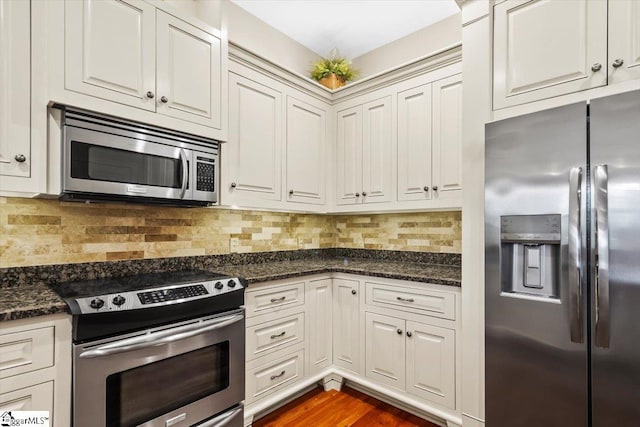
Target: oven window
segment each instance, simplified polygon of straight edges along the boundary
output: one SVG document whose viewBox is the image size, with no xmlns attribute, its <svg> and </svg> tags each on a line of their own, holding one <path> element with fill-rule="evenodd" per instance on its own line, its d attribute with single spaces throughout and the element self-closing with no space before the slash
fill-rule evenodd
<svg viewBox="0 0 640 427">
<path fill-rule="evenodd" d="M 108 376 L 106 382 L 106 412 L 107 416 L 106 423 L 108 427 L 124 427 L 135 426 L 212 394 L 219 392 L 229 386 L 229 340 L 218 344 L 179 355 Z"/>
<path fill-rule="evenodd" d="M 178 159 L 148 154 L 72 141 L 71 146 L 71 178 L 111 182 L 115 182 L 181 189 L 182 171 L 182 162 Z"/>
</svg>

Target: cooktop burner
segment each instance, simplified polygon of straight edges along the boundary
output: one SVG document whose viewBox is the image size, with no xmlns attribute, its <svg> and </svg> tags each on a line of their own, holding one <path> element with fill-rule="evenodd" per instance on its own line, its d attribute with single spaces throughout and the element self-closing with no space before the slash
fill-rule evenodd
<svg viewBox="0 0 640 427">
<path fill-rule="evenodd" d="M 139 328 L 153 326 L 203 315 L 214 314 L 238 308 L 244 303 L 244 290 L 246 283 L 244 279 L 203 271 L 179 271 L 177 272 L 154 273 L 132 276 L 78 281 L 51 285 L 52 289 L 65 300 L 74 319 L 74 340 L 79 340 L 118 333 Z"/>
</svg>

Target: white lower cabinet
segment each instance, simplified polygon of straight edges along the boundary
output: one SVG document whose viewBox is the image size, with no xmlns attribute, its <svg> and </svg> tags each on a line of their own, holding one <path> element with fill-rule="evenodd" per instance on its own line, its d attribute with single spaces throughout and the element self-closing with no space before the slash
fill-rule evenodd
<svg viewBox="0 0 640 427">
<path fill-rule="evenodd" d="M 371 391 L 373 395 L 384 400 L 385 396 L 423 414 L 453 425 L 460 425 L 462 416 L 459 409 L 460 389 L 457 373 L 459 356 L 456 352 L 459 326 L 460 291 L 452 287 L 339 273 L 332 273 L 249 285 L 246 294 L 246 392 L 245 425 L 250 425 L 254 416 L 261 416 L 295 394 L 321 381 L 329 388 L 334 388 L 343 380 Z"/>
<path fill-rule="evenodd" d="M 7 411 L 49 411 L 50 427 L 65 427 L 71 425 L 71 320 L 69 315 L 55 315 L 4 322 L 0 332 L 0 413 Z"/>
</svg>

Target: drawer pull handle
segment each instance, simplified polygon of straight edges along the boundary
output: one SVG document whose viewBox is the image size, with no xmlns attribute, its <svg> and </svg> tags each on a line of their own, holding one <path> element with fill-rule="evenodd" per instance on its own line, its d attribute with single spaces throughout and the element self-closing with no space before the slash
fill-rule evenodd
<svg viewBox="0 0 640 427">
<path fill-rule="evenodd" d="M 274 339 L 282 337 L 286 334 L 286 331 L 282 331 L 281 333 L 272 335 L 269 337 L 272 339 Z"/>
<path fill-rule="evenodd" d="M 397 300 L 402 302 L 406 302 L 413 303 L 414 301 L 414 299 L 412 298 L 407 298 L 397 297 Z"/>
<path fill-rule="evenodd" d="M 274 380 L 283 376 L 284 376 L 286 371 L 284 370 L 282 371 L 281 372 L 281 373 L 276 375 L 272 375 L 270 378 L 270 380 Z"/>
<path fill-rule="evenodd" d="M 281 296 L 283 297 L 275 298 L 271 298 L 270 301 L 271 303 L 282 302 L 286 299 L 286 296 Z"/>
</svg>

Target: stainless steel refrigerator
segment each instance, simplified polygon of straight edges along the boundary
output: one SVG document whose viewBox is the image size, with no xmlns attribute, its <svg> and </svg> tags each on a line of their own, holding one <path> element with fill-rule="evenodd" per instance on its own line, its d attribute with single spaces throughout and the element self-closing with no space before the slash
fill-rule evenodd
<svg viewBox="0 0 640 427">
<path fill-rule="evenodd" d="M 640 91 L 634 91 L 486 124 L 485 241 L 486 427 L 633 427 L 640 426 Z"/>
</svg>

